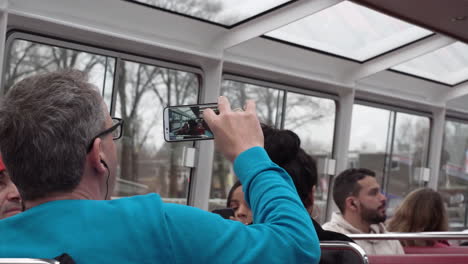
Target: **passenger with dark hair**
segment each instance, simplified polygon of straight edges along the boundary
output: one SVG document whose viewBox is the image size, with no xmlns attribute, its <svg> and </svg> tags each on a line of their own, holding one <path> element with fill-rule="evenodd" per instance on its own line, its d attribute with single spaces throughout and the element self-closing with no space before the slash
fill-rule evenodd
<svg viewBox="0 0 468 264">
<path fill-rule="evenodd" d="M 189 133 L 190 127 L 189 129 L 189 125 L 186 121 L 186 123 L 184 123 L 182 127 L 174 133 L 177 135 L 188 135 Z"/>
<path fill-rule="evenodd" d="M 299 196 L 304 206 L 308 211 L 312 216 L 314 201 L 314 191 L 318 181 L 318 174 L 315 160 L 300 147 L 301 141 L 297 134 L 289 130 L 281 130 L 262 124 L 262 129 L 265 140 L 265 149 L 272 160 L 274 162 L 286 170 L 291 177 L 293 181 Z M 248 206 L 240 195 L 236 197 L 237 201 L 233 203 L 233 194 L 242 192 L 240 182 L 236 182 L 229 193 L 227 200 L 227 205 L 235 210 L 235 215 L 234 220 L 240 221 L 250 214 L 245 206 L 239 207 L 235 206 L 239 204 Z M 323 230 L 320 225 L 311 217 L 313 223 L 320 241 L 345 241 L 354 242 L 348 237 L 340 233 Z"/>
<path fill-rule="evenodd" d="M 191 135 L 198 135 L 197 126 L 197 122 L 195 120 L 191 119 L 187 122 L 189 126 L 188 134 Z"/>
<path fill-rule="evenodd" d="M 333 198 L 341 213 L 334 212 L 330 222 L 324 223 L 323 228 L 329 230 L 346 234 L 385 233 L 387 232 L 383 223 L 386 219 L 386 197 L 381 193 L 380 186 L 377 182 L 373 171 L 363 168 L 351 168 L 342 172 L 335 178 L 333 189 Z M 404 254 L 403 249 L 398 241 L 394 240 L 356 240 L 356 243 L 360 245 L 365 251 L 368 254 L 374 255 L 379 254 Z"/>
<path fill-rule="evenodd" d="M 396 210 L 394 215 L 389 221 L 387 226 L 389 231 L 394 232 L 402 232 L 406 233 L 411 232 L 441 232 L 448 231 L 448 218 L 442 196 L 435 190 L 428 188 L 419 188 L 408 194 Z M 448 247 L 449 245 L 448 241 L 444 240 L 402 240 L 401 242 L 403 246 L 420 246 L 443 247 Z"/>
<path fill-rule="evenodd" d="M 242 189 L 242 185 L 240 181 L 236 181 L 229 192 L 227 199 L 227 207 L 234 209 L 234 216 L 230 219 L 233 220 L 238 221 L 248 225 L 253 223 L 252 211 L 247 203 L 244 198 L 244 193 Z"/>
<path fill-rule="evenodd" d="M 0 155 L 0 219 L 2 219 L 16 215 L 22 212 L 22 207 L 21 198 L 17 188 L 15 184 L 11 180 L 4 164 Z M 61 264 L 75 264 L 72 258 L 71 258 L 66 253 L 53 259 L 59 260 Z"/>
<path fill-rule="evenodd" d="M 315 160 L 308 155 L 300 146 L 301 142 L 297 134 L 290 130 L 281 130 L 262 124 L 262 129 L 265 140 L 265 149 L 272 160 L 281 167 L 285 169 L 290 175 L 294 182 L 300 198 L 303 203 L 305 208 L 311 211 L 314 200 L 313 188 L 317 185 L 318 179 L 317 169 Z"/>
<path fill-rule="evenodd" d="M 80 71 L 49 73 L 26 78 L 10 89 L 0 104 L 0 148 L 12 179 L 21 194 L 26 211 L 13 217 L 0 220 L 1 239 L 0 246 L 0 257 L 52 258 L 65 252 L 78 263 L 234 263 L 318 263 L 321 252 L 315 231 L 287 173 L 271 161 L 263 147 L 263 137 L 253 101 L 247 101 L 245 112 L 233 112 L 226 97 L 220 97 L 218 101 L 219 116 L 210 109 L 204 110 L 204 118 L 215 135 L 216 146 L 234 165 L 234 171 L 244 185 L 245 196 L 257 218 L 257 224 L 248 226 L 224 219 L 217 215 L 192 207 L 162 202 L 159 195 L 151 194 L 106 201 L 112 193 L 117 174 L 117 154 L 114 140 L 121 138 L 122 120 L 111 118 L 101 95 Z"/>
<path fill-rule="evenodd" d="M 22 211 L 21 199 L 18 190 L 15 185 L 11 180 L 0 155 L 0 219 L 6 218 L 17 214 Z"/>
<path fill-rule="evenodd" d="M 295 186 L 299 196 L 304 206 L 308 211 L 312 216 L 314 201 L 314 194 L 318 181 L 318 175 L 316 161 L 301 148 L 301 141 L 297 134 L 290 130 L 281 130 L 262 124 L 262 129 L 265 140 L 265 149 L 272 160 L 274 162 L 286 170 L 293 180 Z M 342 233 L 323 230 L 319 223 L 311 217 L 318 236 L 320 241 L 346 241 L 353 242 L 353 240 Z"/>
<path fill-rule="evenodd" d="M 205 133 L 205 127 L 204 127 L 202 122 L 200 121 L 198 121 L 196 127 L 196 131 L 197 135 L 204 135 Z"/>
</svg>

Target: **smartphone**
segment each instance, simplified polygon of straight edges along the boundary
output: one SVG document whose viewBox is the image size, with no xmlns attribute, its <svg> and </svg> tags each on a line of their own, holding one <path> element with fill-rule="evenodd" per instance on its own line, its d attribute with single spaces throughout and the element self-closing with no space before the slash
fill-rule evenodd
<svg viewBox="0 0 468 264">
<path fill-rule="evenodd" d="M 217 214 L 218 214 L 224 218 L 226 219 L 230 219 L 230 217 L 234 217 L 234 210 L 231 208 L 226 208 L 222 209 L 216 209 L 211 212 Z"/>
<path fill-rule="evenodd" d="M 186 141 L 214 139 L 214 135 L 203 118 L 203 111 L 210 107 L 217 115 L 218 113 L 217 104 L 213 104 L 184 105 L 178 106 L 169 106 L 164 109 L 164 137 L 167 142 Z"/>
</svg>

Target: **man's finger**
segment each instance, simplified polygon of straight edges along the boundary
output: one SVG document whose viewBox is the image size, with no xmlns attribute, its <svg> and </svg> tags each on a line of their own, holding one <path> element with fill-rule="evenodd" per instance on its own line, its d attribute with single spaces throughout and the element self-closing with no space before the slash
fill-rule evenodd
<svg viewBox="0 0 468 264">
<path fill-rule="evenodd" d="M 256 106 L 254 100 L 247 100 L 245 106 L 245 112 L 257 113 L 256 112 Z"/>
<path fill-rule="evenodd" d="M 210 108 L 208 108 L 203 111 L 203 119 L 204 119 L 210 128 L 213 123 L 214 121 L 217 117 L 216 113 Z"/>
<path fill-rule="evenodd" d="M 220 111 L 220 113 L 231 112 L 231 107 L 229 102 L 227 98 L 223 96 L 219 96 L 221 97 L 218 97 L 218 108 Z"/>
</svg>

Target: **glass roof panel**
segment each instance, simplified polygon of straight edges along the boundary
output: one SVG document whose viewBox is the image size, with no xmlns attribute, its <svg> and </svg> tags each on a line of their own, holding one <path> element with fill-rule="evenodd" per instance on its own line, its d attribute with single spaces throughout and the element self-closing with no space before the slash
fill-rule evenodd
<svg viewBox="0 0 468 264">
<path fill-rule="evenodd" d="M 240 0 L 129 0 L 131 1 L 151 5 L 163 9 L 213 22 L 225 25 L 226 26 L 230 26 L 283 4 L 291 0 L 264 0 L 260 1 Z"/>
<path fill-rule="evenodd" d="M 363 61 L 404 45 L 432 34 L 432 32 L 410 24 L 361 6 L 347 1 L 343 1 L 336 5 L 268 33 L 266 35 L 274 38 L 341 56 L 359 61 Z"/>
<path fill-rule="evenodd" d="M 452 85 L 468 80 L 468 45 L 460 42 L 457 42 L 450 45 L 421 56 L 391 68 L 394 70 L 418 76 L 440 82 L 447 84 Z"/>
</svg>

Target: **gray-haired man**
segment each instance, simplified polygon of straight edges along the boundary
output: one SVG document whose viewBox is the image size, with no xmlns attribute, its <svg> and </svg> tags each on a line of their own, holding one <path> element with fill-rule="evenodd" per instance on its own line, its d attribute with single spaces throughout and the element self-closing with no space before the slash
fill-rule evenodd
<svg viewBox="0 0 468 264">
<path fill-rule="evenodd" d="M 78 263 L 215 263 L 228 262 L 257 263 L 315 263 L 319 261 L 320 251 L 316 233 L 287 173 L 270 161 L 263 147 L 263 137 L 253 101 L 247 102 L 246 112 L 232 112 L 227 98 L 221 97 L 218 102 L 219 116 L 209 109 L 204 114 L 205 120 L 212 129 L 221 152 L 234 163 L 234 169 L 243 184 L 246 197 L 258 221 L 255 225 L 247 226 L 192 207 L 163 203 L 157 193 L 107 201 L 115 182 L 117 163 L 116 147 L 113 140 L 120 138 L 121 120 L 111 118 L 100 95 L 81 72 L 73 71 L 44 74 L 25 79 L 10 89 L 0 106 L 0 148 L 13 181 L 21 193 L 26 209 L 22 214 L 0 221 L 1 238 L 0 247 L 0 257 L 28 257 L 49 258 L 66 252 Z"/>
</svg>

